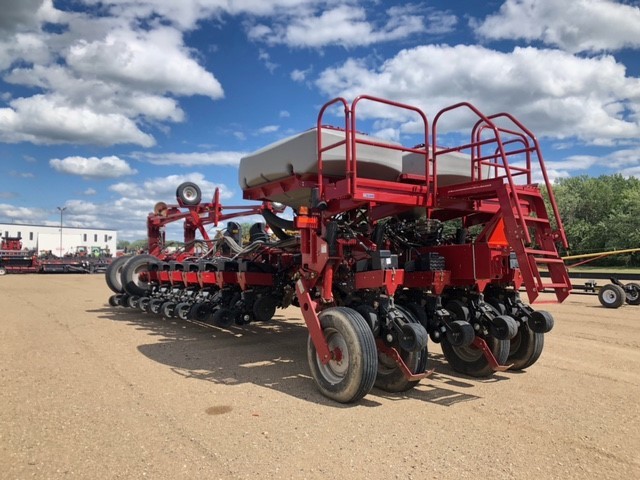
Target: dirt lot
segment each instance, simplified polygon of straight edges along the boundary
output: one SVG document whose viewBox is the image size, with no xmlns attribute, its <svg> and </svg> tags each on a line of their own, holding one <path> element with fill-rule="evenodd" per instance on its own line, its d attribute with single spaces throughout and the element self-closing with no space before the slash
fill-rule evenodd
<svg viewBox="0 0 640 480">
<path fill-rule="evenodd" d="M 306 331 L 296 310 L 279 311 L 273 324 L 226 331 L 206 326 L 175 321 L 106 306 L 109 293 L 101 275 L 10 275 L 0 278 L 0 478 L 15 479 L 38 478 L 331 478 L 366 479 L 551 478 L 640 478 L 640 307 L 625 306 L 612 312 L 599 306 L 596 296 L 574 295 L 561 305 L 541 305 L 556 316 L 556 328 L 548 336 L 542 359 L 525 373 L 502 373 L 483 381 L 452 373 L 435 345 L 429 354 L 436 374 L 407 395 L 390 395 L 376 389 L 357 405 L 345 406 L 328 401 L 316 391 L 306 360 Z"/>
</svg>

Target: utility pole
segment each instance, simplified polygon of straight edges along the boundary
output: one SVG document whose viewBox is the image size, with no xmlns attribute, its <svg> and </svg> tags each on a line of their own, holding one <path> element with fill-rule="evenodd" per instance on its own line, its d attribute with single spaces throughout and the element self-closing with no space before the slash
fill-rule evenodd
<svg viewBox="0 0 640 480">
<path fill-rule="evenodd" d="M 57 208 L 60 212 L 60 242 L 59 253 L 59 257 L 61 257 L 64 255 L 62 254 L 63 248 L 63 213 L 66 209 L 68 207 L 57 207 Z"/>
</svg>

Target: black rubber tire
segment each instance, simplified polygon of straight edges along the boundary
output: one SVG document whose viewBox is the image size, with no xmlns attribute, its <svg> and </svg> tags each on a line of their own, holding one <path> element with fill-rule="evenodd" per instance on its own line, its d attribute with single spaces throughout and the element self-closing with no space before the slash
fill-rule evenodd
<svg viewBox="0 0 640 480">
<path fill-rule="evenodd" d="M 256 321 L 266 322 L 271 320 L 275 314 L 278 303 L 278 299 L 274 297 L 266 295 L 261 295 L 254 302 L 252 310 L 253 316 Z"/>
<path fill-rule="evenodd" d="M 321 312 L 318 317 L 330 350 L 339 349 L 342 353 L 341 361 L 330 360 L 327 364 L 323 364 L 317 354 L 315 346 L 310 336 L 308 337 L 307 355 L 311 373 L 320 392 L 327 397 L 341 403 L 351 403 L 359 400 L 369 393 L 375 383 L 378 367 L 378 356 L 374 337 L 369 326 L 363 317 L 353 309 L 345 307 L 331 307 Z"/>
<path fill-rule="evenodd" d="M 0 276 L 3 276 L 7 274 L 7 270 L 6 267 L 2 266 L 0 266 Z"/>
<path fill-rule="evenodd" d="M 522 370 L 534 364 L 539 358 L 542 352 L 544 345 L 544 334 L 534 332 L 525 324 L 518 329 L 517 334 L 510 341 L 510 351 L 506 362 L 513 365 L 509 370 Z"/>
<path fill-rule="evenodd" d="M 187 317 L 189 320 L 193 320 L 197 321 L 204 322 L 210 312 L 210 308 L 208 304 L 200 302 L 197 302 L 192 305 L 188 313 Z"/>
<path fill-rule="evenodd" d="M 221 328 L 229 328 L 234 324 L 236 316 L 236 312 L 234 310 L 227 308 L 221 308 L 213 313 L 210 318 L 211 323 Z"/>
<path fill-rule="evenodd" d="M 458 299 L 449 301 L 444 308 L 449 311 L 454 318 L 454 320 L 469 321 L 470 311 L 468 307 L 465 303 Z"/>
<path fill-rule="evenodd" d="M 115 259 L 110 263 L 105 272 L 105 280 L 109 288 L 116 294 L 124 292 L 122 285 L 121 276 L 122 270 L 124 266 L 133 256 L 122 256 Z"/>
<path fill-rule="evenodd" d="M 110 306 L 114 307 L 118 306 L 118 303 L 117 294 L 116 294 L 109 296 L 108 302 Z"/>
<path fill-rule="evenodd" d="M 491 335 L 501 340 L 509 340 L 518 334 L 518 324 L 515 319 L 507 315 L 498 315 L 492 319 L 489 328 Z"/>
<path fill-rule="evenodd" d="M 175 306 L 174 313 L 174 317 L 178 318 L 182 320 L 186 320 L 188 319 L 188 315 L 191 308 L 191 303 L 184 302 L 180 302 Z"/>
<path fill-rule="evenodd" d="M 448 362 L 455 371 L 474 377 L 487 377 L 493 375 L 493 370 L 484 356 L 481 350 L 472 346 L 462 347 L 454 347 L 444 338 L 441 344 L 443 353 Z M 510 340 L 499 340 L 494 337 L 488 336 L 485 340 L 497 361 L 501 365 L 505 364 L 509 355 L 510 345 Z"/>
<path fill-rule="evenodd" d="M 626 302 L 630 305 L 640 305 L 640 284 L 634 283 L 627 283 L 625 290 L 625 296 Z"/>
<path fill-rule="evenodd" d="M 149 292 L 150 286 L 147 282 L 143 282 L 139 277 L 141 272 L 148 271 L 151 264 L 158 262 L 158 258 L 152 255 L 143 254 L 132 257 L 122 268 L 121 279 L 123 290 L 131 295 L 144 296 Z"/>
<path fill-rule="evenodd" d="M 161 305 L 160 312 L 163 317 L 168 318 L 173 318 L 176 305 L 176 303 L 172 301 L 166 301 Z"/>
<path fill-rule="evenodd" d="M 553 329 L 554 325 L 554 320 L 553 316 L 549 312 L 541 310 L 537 310 L 532 312 L 529 318 L 528 323 L 529 328 L 533 331 L 537 333 L 547 333 Z"/>
<path fill-rule="evenodd" d="M 384 391 L 395 393 L 407 391 L 416 386 L 421 380 L 408 380 L 392 358 L 388 357 L 382 353 L 378 351 L 378 366 L 376 378 L 374 385 Z M 411 372 L 415 374 L 422 373 L 426 370 L 428 357 L 428 350 L 426 345 L 421 350 L 413 352 L 401 349 L 398 345 L 394 346 Z M 408 322 L 417 324 L 424 329 L 417 318 L 407 309 L 399 306 L 398 306 L 396 306 Z M 423 334 L 426 335 L 426 329 Z"/>
<path fill-rule="evenodd" d="M 138 309 L 144 312 L 149 312 L 149 306 L 151 299 L 150 297 L 146 296 L 140 298 L 138 302 Z"/>
<path fill-rule="evenodd" d="M 176 197 L 178 201 L 187 206 L 194 206 L 200 204 L 202 196 L 200 188 L 198 185 L 192 182 L 185 182 L 178 186 L 176 193 Z"/>
<path fill-rule="evenodd" d="M 128 296 L 126 306 L 133 309 L 137 308 L 138 302 L 141 297 L 134 295 Z"/>
<path fill-rule="evenodd" d="M 161 307 L 165 300 L 160 298 L 154 298 L 150 300 L 148 307 L 148 311 L 151 313 L 155 314 L 159 314 L 161 309 Z"/>
<path fill-rule="evenodd" d="M 475 337 L 475 332 L 472 325 L 469 322 L 460 320 L 455 320 L 449 323 L 449 327 L 446 331 L 446 337 L 449 344 L 453 346 L 465 347 L 470 345 L 473 341 Z"/>
<path fill-rule="evenodd" d="M 608 284 L 601 288 L 598 294 L 598 298 L 602 306 L 606 308 L 618 308 L 624 304 L 626 298 L 626 294 L 623 288 L 618 285 L 612 284 Z"/>
</svg>

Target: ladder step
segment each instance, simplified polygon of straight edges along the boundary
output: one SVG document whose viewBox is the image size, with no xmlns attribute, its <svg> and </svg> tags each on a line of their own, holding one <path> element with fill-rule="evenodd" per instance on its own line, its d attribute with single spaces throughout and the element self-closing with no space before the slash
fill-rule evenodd
<svg viewBox="0 0 640 480">
<path fill-rule="evenodd" d="M 526 254 L 533 255 L 544 255 L 557 257 L 557 251 L 542 250 L 526 248 L 524 250 Z"/>
<path fill-rule="evenodd" d="M 560 288 L 568 288 L 569 286 L 568 284 L 564 283 L 550 283 L 548 284 L 542 284 L 543 289 L 547 289 L 547 288 L 551 289 Z"/>
<path fill-rule="evenodd" d="M 535 262 L 537 263 L 556 264 L 564 264 L 564 261 L 560 258 L 547 258 L 533 257 Z"/>
<path fill-rule="evenodd" d="M 549 223 L 548 219 L 537 217 L 525 216 L 521 217 L 527 222 L 534 223 L 539 223 L 549 225 Z M 516 219 L 518 218 L 516 215 Z"/>
</svg>

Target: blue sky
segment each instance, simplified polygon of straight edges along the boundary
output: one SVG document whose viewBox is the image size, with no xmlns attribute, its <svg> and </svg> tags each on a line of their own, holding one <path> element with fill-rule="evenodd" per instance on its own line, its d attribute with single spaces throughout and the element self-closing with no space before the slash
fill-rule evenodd
<svg viewBox="0 0 640 480">
<path fill-rule="evenodd" d="M 145 238 L 145 217 L 157 201 L 174 202 L 176 186 L 187 179 L 200 184 L 207 198 L 220 186 L 226 205 L 243 204 L 236 168 L 242 155 L 314 125 L 319 107 L 332 97 L 369 94 L 416 105 L 432 118 L 441 107 L 467 100 L 488 113 L 511 111 L 538 135 L 552 178 L 618 173 L 640 177 L 640 1 L 579 0 L 432 1 L 414 2 L 363 0 L 2 0 L 0 19 L 0 222 L 58 224 L 57 206 L 66 206 L 64 225 L 117 229 L 121 238 L 131 240 Z M 361 125 L 366 132 L 412 144 L 411 121 L 383 113 Z"/>
</svg>

